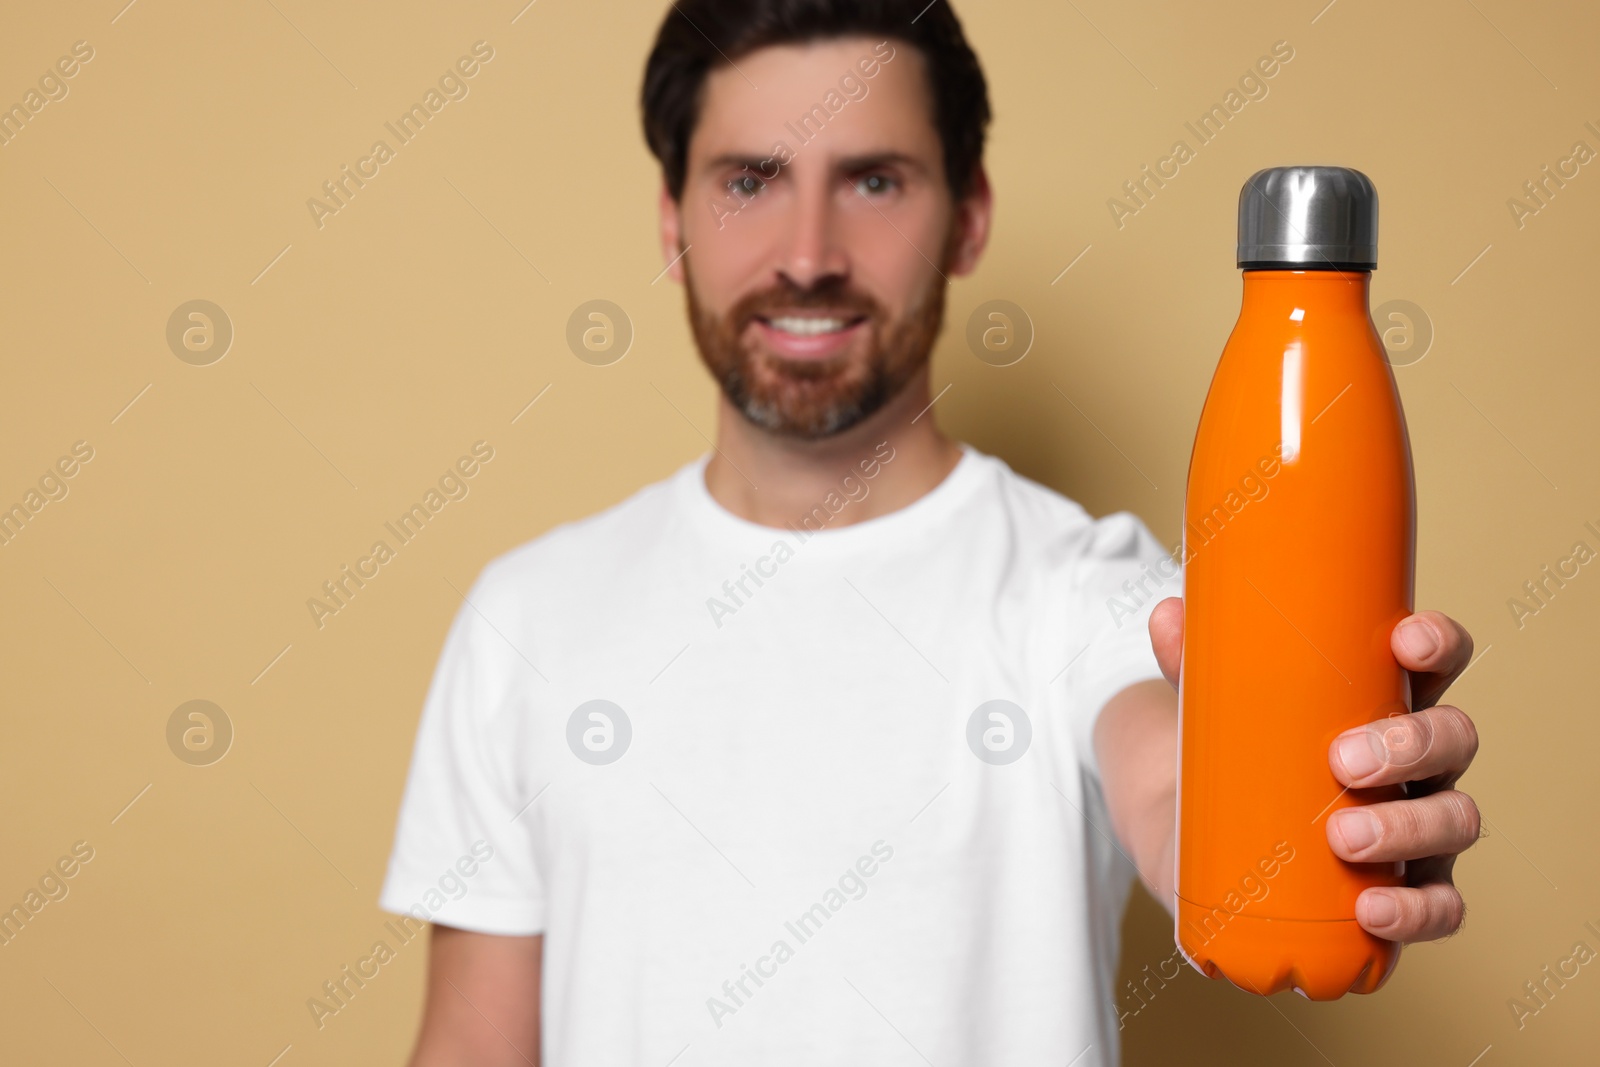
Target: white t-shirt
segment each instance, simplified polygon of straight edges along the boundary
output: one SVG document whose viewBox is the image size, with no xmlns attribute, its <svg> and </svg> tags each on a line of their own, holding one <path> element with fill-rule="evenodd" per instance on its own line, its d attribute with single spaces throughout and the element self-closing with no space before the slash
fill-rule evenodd
<svg viewBox="0 0 1600 1067">
<path fill-rule="evenodd" d="M 1160 675 L 1145 627 L 1151 605 L 1180 588 L 1174 579 L 1132 613 L 1124 582 L 1138 582 L 1164 554 L 1142 521 L 1123 511 L 1101 519 L 969 446 L 945 481 L 907 508 L 842 526 L 894 453 L 886 443 L 793 531 L 752 524 L 721 508 L 704 485 L 705 456 L 603 513 L 559 528 L 490 562 L 456 615 L 426 700 L 380 905 L 462 929 L 505 935 L 543 934 L 543 1062 L 550 1067 L 872 1064 L 1111 1066 L 1119 1058 L 1114 986 L 1121 915 L 1135 870 L 1113 842 L 1090 743 L 1096 714 L 1120 688 Z"/>
</svg>

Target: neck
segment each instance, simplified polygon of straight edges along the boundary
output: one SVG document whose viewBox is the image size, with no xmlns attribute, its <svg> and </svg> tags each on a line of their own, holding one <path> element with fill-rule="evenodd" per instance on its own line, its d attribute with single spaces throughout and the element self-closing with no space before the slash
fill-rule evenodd
<svg viewBox="0 0 1600 1067">
<path fill-rule="evenodd" d="M 846 431 L 820 440 L 804 440 L 777 435 L 752 424 L 723 397 L 719 395 L 716 449 L 705 470 L 707 489 L 718 503 L 741 519 L 780 528 L 797 522 L 833 494 L 853 503 L 838 513 L 831 526 L 849 525 L 893 512 L 919 499 L 943 481 L 960 459 L 961 447 L 938 431 L 929 403 L 929 372 L 926 366 L 900 393 L 867 419 Z"/>
</svg>

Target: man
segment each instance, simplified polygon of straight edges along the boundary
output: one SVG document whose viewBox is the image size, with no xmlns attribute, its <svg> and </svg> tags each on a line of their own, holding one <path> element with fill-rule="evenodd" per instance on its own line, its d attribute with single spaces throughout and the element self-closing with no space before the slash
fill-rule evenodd
<svg viewBox="0 0 1600 1067">
<path fill-rule="evenodd" d="M 681 0 L 665 18 L 644 79 L 645 132 L 662 167 L 661 242 L 671 275 L 684 284 L 697 347 L 721 389 L 715 451 L 600 515 L 562 527 L 491 562 L 457 615 L 427 699 L 382 905 L 434 921 L 425 1017 L 412 1064 L 1014 1064 L 1114 1064 L 1118 1038 L 1112 995 L 1119 918 L 1134 873 L 1165 907 L 1173 908 L 1180 601 L 1171 598 L 1119 628 L 1106 599 L 1162 553 L 1144 524 L 1126 512 L 1100 518 L 938 431 L 930 407 L 928 363 L 950 279 L 973 270 L 988 235 L 992 193 L 980 159 L 988 108 L 983 76 L 948 4 L 881 0 Z M 1346 785 L 1422 781 L 1405 800 L 1333 813 L 1326 839 L 1347 860 L 1411 860 L 1412 886 L 1363 893 L 1357 918 L 1371 933 L 1400 942 L 1441 938 L 1462 921 L 1450 865 L 1477 836 L 1477 809 L 1452 787 L 1477 747 L 1468 717 L 1435 701 L 1470 658 L 1471 638 L 1447 617 L 1427 611 L 1396 628 L 1393 653 L 1413 673 L 1417 714 L 1336 740 L 1329 766 Z"/>
</svg>

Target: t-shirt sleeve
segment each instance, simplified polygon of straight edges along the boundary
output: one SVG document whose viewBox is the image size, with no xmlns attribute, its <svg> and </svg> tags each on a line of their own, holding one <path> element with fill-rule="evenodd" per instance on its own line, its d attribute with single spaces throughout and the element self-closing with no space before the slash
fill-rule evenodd
<svg viewBox="0 0 1600 1067">
<path fill-rule="evenodd" d="M 1093 746 L 1094 725 L 1107 702 L 1125 687 L 1144 680 L 1163 678 L 1149 638 L 1148 621 L 1154 606 L 1166 597 L 1182 595 L 1181 569 L 1137 515 L 1119 511 L 1095 521 L 1073 576 L 1074 605 L 1079 613 L 1077 656 L 1067 671 L 1074 737 L 1083 764 L 1098 777 L 1098 768 Z"/>
<path fill-rule="evenodd" d="M 544 930 L 545 900 L 529 829 L 520 817 L 528 799 L 512 795 L 505 767 L 492 755 L 505 749 L 492 743 L 488 728 L 519 680 L 506 658 L 515 656 L 495 627 L 491 567 L 474 586 L 454 618 L 425 700 L 380 903 L 382 909 L 480 933 L 527 936 Z"/>
</svg>

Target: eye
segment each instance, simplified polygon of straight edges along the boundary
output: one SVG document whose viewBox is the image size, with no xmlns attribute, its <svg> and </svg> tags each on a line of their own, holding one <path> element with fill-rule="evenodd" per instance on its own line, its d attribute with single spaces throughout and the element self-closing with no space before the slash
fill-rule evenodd
<svg viewBox="0 0 1600 1067">
<path fill-rule="evenodd" d="M 737 176 L 727 183 L 727 188 L 737 197 L 746 199 L 755 196 L 765 188 L 765 182 L 754 175 L 746 173 Z"/>
<path fill-rule="evenodd" d="M 889 176 L 879 173 L 872 173 L 857 178 L 854 182 L 855 189 L 863 195 L 870 197 L 880 197 L 889 193 L 898 188 L 898 182 Z"/>
</svg>

